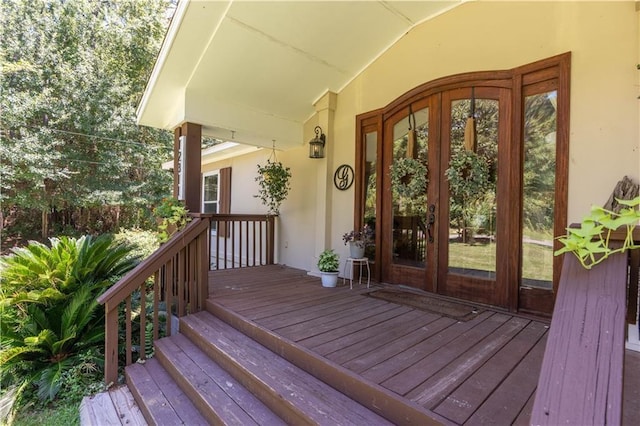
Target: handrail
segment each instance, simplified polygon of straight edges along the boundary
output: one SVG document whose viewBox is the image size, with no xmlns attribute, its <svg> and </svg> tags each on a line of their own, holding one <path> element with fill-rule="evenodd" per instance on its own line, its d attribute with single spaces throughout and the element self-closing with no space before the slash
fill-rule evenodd
<svg viewBox="0 0 640 426">
<path fill-rule="evenodd" d="M 133 331 L 132 316 L 137 315 L 132 306 L 132 296 L 136 291 L 140 291 L 139 338 L 139 346 L 138 350 L 141 359 L 145 359 L 146 355 L 147 340 L 156 340 L 160 335 L 160 310 L 161 302 L 165 304 L 166 334 L 171 335 L 172 315 L 180 316 L 203 309 L 208 293 L 208 279 L 209 262 L 208 257 L 209 219 L 196 217 L 182 230 L 178 232 L 168 241 L 99 297 L 96 301 L 105 306 L 105 380 L 107 384 L 116 382 L 118 375 L 118 339 L 119 329 L 118 320 L 121 304 L 125 302 L 124 310 L 125 320 L 125 356 L 127 365 L 132 364 L 132 352 L 134 348 L 132 336 Z M 153 277 L 152 331 L 147 330 L 146 318 L 147 314 L 146 301 L 148 294 L 147 287 L 151 285 L 148 280 Z M 150 331 L 153 337 L 146 337 Z"/>
<path fill-rule="evenodd" d="M 559 288 L 531 415 L 531 425 L 560 424 L 620 424 L 622 414 L 625 322 L 634 323 L 637 310 L 638 284 L 640 260 L 640 253 L 638 249 L 616 254 L 589 270 L 583 268 L 573 254 L 565 253 Z M 619 247 L 628 235 L 625 227 L 610 234 L 610 244 Z M 632 239 L 637 243 L 640 239 L 640 227 L 633 229 Z"/>
</svg>

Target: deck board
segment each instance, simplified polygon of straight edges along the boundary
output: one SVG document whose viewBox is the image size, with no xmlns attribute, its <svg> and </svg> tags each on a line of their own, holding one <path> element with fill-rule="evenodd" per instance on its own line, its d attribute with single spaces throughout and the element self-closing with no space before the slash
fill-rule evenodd
<svg viewBox="0 0 640 426">
<path fill-rule="evenodd" d="M 436 412 L 458 423 L 464 423 L 473 413 L 474 407 L 480 406 L 509 374 L 545 333 L 548 327 L 538 322 L 531 322 L 494 356 L 477 370 L 473 375 L 444 399 L 434 410 Z M 428 405 L 433 408 L 433 405 Z"/>
<path fill-rule="evenodd" d="M 288 339 L 297 342 L 312 351 L 400 395 L 408 395 L 428 408 L 439 407 L 442 415 L 460 424 L 474 415 L 507 380 L 547 332 L 546 323 L 486 310 L 468 321 L 461 321 L 414 308 L 363 296 L 368 291 L 360 288 L 352 290 L 345 286 L 329 289 L 321 287 L 318 279 L 279 267 L 266 267 L 226 274 L 212 273 L 213 300 Z M 483 394 L 461 414 L 445 403 L 465 392 L 473 392 L 472 379 L 483 380 Z M 528 389 L 511 416 L 512 421 L 522 412 L 536 385 Z M 526 370 L 534 384 L 537 380 L 538 366 Z M 280 285 L 271 275 L 284 275 Z M 497 364 L 499 372 L 491 373 Z M 243 300 L 242 292 L 251 300 Z"/>
<path fill-rule="evenodd" d="M 275 334 L 299 343 L 307 349 L 374 383 L 416 402 L 457 424 L 493 423 L 497 424 L 528 423 L 530 416 L 548 332 L 548 322 L 485 309 L 467 322 L 410 307 L 366 297 L 366 293 L 380 287 L 374 282 L 371 289 L 360 287 L 350 290 L 348 285 L 329 289 L 322 287 L 319 279 L 301 271 L 276 265 L 242 270 L 211 272 L 210 283 L 212 300 L 246 317 Z"/>
<path fill-rule="evenodd" d="M 484 366 L 492 357 L 517 336 L 529 321 L 518 318 L 512 318 L 453 361 L 438 370 L 426 380 L 406 395 L 410 399 L 430 409 L 440 403 L 458 387 L 459 383 L 464 383 Z"/>
</svg>

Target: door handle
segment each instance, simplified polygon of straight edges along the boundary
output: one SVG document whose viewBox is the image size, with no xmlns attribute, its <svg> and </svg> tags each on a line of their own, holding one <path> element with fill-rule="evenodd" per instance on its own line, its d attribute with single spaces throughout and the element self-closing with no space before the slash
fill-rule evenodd
<svg viewBox="0 0 640 426">
<path fill-rule="evenodd" d="M 430 204 L 428 210 L 429 208 L 429 212 L 427 226 L 428 240 L 429 244 L 434 242 L 434 238 L 432 234 L 432 230 L 435 222 L 435 204 Z"/>
</svg>

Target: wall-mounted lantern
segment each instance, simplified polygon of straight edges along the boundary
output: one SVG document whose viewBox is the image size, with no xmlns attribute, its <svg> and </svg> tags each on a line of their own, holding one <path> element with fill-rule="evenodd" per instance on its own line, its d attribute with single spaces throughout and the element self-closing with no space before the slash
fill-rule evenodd
<svg viewBox="0 0 640 426">
<path fill-rule="evenodd" d="M 324 151 L 326 140 L 326 135 L 322 131 L 321 126 L 316 126 L 314 130 L 315 132 L 315 136 L 309 143 L 309 158 L 324 158 L 325 154 L 324 155 Z"/>
</svg>

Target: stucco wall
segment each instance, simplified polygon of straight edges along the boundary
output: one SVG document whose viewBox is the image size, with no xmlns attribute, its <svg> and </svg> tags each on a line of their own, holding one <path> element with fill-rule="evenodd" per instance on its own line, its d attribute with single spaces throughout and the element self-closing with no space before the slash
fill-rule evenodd
<svg viewBox="0 0 640 426">
<path fill-rule="evenodd" d="M 479 2 L 467 3 L 416 27 L 376 60 L 338 94 L 334 125 L 328 129 L 330 155 L 322 160 L 309 160 L 306 146 L 278 153 L 278 159 L 292 168 L 292 192 L 281 208 L 278 262 L 311 271 L 320 246 L 325 245 L 340 252 L 343 260 L 348 254 L 340 236 L 351 229 L 353 220 L 354 188 L 339 192 L 326 179 L 341 164 L 355 165 L 355 115 L 386 105 L 407 91 L 421 84 L 444 76 L 473 71 L 509 69 L 568 51 L 572 51 L 569 195 L 569 222 L 579 221 L 592 205 L 604 203 L 618 180 L 626 174 L 637 181 L 640 173 L 640 158 L 638 151 L 640 116 L 637 96 L 640 92 L 637 65 L 640 61 L 639 33 L 640 18 L 633 2 Z M 255 198 L 249 197 L 258 191 L 253 179 L 256 163 L 266 161 L 268 150 L 234 159 L 232 212 L 265 211 Z M 333 208 L 322 227 L 318 228 L 316 211 L 327 201 L 320 195 L 325 184 Z M 311 139 L 318 117 L 313 117 L 305 124 L 304 141 Z M 317 229 L 321 230 L 327 241 L 320 243 Z"/>
<path fill-rule="evenodd" d="M 354 163 L 355 116 L 360 113 L 383 107 L 407 91 L 423 83 L 445 76 L 472 71 L 509 69 L 568 51 L 572 51 L 569 195 L 568 222 L 579 221 L 592 204 L 604 204 L 618 180 L 627 174 L 637 182 L 639 173 L 638 134 L 638 39 L 638 16 L 633 2 L 471 2 L 463 5 L 415 28 L 372 64 L 357 78 L 339 93 L 334 131 L 336 140 L 348 142 L 335 144 L 334 164 Z M 350 226 L 353 214 L 335 209 L 333 221 L 336 228 L 334 245 L 340 245 L 339 231 Z M 338 205 L 352 205 L 353 192 L 346 194 L 333 190 Z"/>
</svg>

